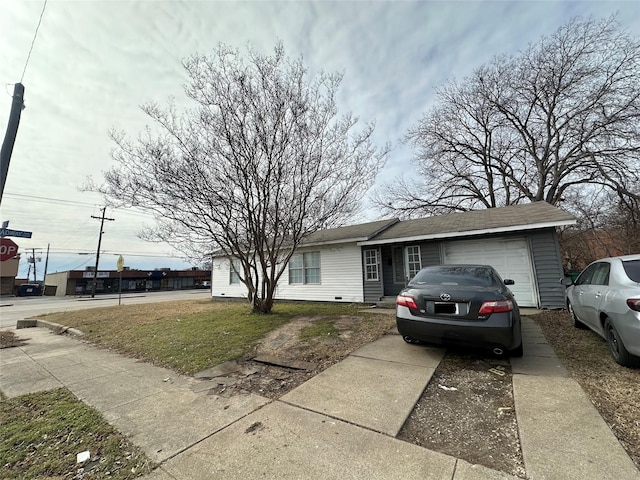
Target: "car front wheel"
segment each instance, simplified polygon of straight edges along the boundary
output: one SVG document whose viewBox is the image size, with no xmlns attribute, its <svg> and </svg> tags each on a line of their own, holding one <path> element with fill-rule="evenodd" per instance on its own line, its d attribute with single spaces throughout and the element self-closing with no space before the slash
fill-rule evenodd
<svg viewBox="0 0 640 480">
<path fill-rule="evenodd" d="M 620 336 L 612 322 L 607 318 L 605 322 L 605 334 L 607 343 L 613 359 L 619 364 L 626 367 L 638 366 L 638 358 L 630 354 L 625 348 Z"/>
</svg>

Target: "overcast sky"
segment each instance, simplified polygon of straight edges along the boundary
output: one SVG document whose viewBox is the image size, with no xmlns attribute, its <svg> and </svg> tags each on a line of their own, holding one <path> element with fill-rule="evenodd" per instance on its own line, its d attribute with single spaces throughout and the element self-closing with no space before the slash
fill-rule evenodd
<svg viewBox="0 0 640 480">
<path fill-rule="evenodd" d="M 620 23 L 635 35 L 640 35 L 640 1 L 377 1 L 341 2 L 127 1 L 48 1 L 28 65 L 27 56 L 45 0 L 1 2 L 0 15 L 0 130 L 4 138 L 14 85 L 22 80 L 25 90 L 25 103 L 0 210 L 0 221 L 10 220 L 10 229 L 33 231 L 32 239 L 13 238 L 22 252 L 42 257 L 37 269 L 43 272 L 46 246 L 50 244 L 49 272 L 94 266 L 99 227 L 102 200 L 98 195 L 79 191 L 89 175 L 98 181 L 111 165 L 109 129 L 124 130 L 134 137 L 149 123 L 138 107 L 149 100 L 164 103 L 171 96 L 184 106 L 183 85 L 186 79 L 180 60 L 194 53 L 208 54 L 219 41 L 244 50 L 248 42 L 268 53 L 280 39 L 291 57 L 302 55 L 309 69 L 344 72 L 339 99 L 342 112 L 352 111 L 364 122 L 376 120 L 375 141 L 380 145 L 389 142 L 395 147 L 377 181 L 382 183 L 409 171 L 412 151 L 400 142 L 405 133 L 433 103 L 434 89 L 452 78 L 462 79 L 497 53 L 516 53 L 576 16 L 602 18 L 617 13 Z M 107 209 L 107 216 L 116 220 L 105 223 L 100 269 L 115 269 L 117 254 L 122 254 L 130 268 L 189 267 L 167 245 L 146 243 L 135 236 L 141 226 L 153 220 L 138 211 Z M 19 276 L 26 277 L 28 265 L 23 254 Z M 376 212 L 368 210 L 359 220 L 376 220 Z"/>
</svg>

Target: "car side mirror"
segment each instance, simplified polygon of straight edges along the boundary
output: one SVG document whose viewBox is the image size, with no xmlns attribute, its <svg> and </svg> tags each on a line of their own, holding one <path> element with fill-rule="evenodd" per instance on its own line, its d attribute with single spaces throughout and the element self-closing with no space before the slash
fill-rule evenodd
<svg viewBox="0 0 640 480">
<path fill-rule="evenodd" d="M 505 279 L 504 282 L 505 285 L 513 285 L 515 284 L 514 280 L 510 279 Z"/>
<path fill-rule="evenodd" d="M 574 282 L 571 277 L 565 277 L 560 280 L 560 283 L 565 286 L 569 286 L 574 285 Z"/>
</svg>

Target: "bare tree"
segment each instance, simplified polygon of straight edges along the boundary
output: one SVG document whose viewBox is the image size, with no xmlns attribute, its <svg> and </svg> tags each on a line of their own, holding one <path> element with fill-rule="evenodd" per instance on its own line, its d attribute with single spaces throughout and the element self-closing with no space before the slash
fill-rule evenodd
<svg viewBox="0 0 640 480">
<path fill-rule="evenodd" d="M 197 104 L 196 108 L 179 114 L 172 103 L 165 109 L 153 103 L 143 106 L 143 111 L 154 121 L 155 129 L 148 128 L 133 142 L 123 134 L 111 132 L 116 145 L 112 155 L 118 165 L 105 174 L 105 184 L 99 189 L 114 203 L 140 208 L 155 215 L 158 224 L 144 232 L 145 238 L 170 243 L 190 256 L 205 256 L 219 250 L 240 265 L 237 272 L 248 291 L 248 299 L 253 311 L 266 313 L 272 310 L 276 286 L 295 250 L 306 237 L 319 229 L 340 225 L 356 212 L 360 200 L 373 181 L 387 154 L 388 146 L 378 150 L 371 143 L 372 123 L 356 133 L 357 119 L 350 114 L 339 116 L 335 98 L 342 75 L 320 73 L 311 80 L 301 58 L 293 60 L 287 57 L 281 44 L 275 47 L 273 55 L 261 55 L 249 47 L 246 59 L 238 51 L 220 44 L 211 56 L 194 55 L 183 63 L 190 80 L 185 89 L 187 96 Z"/>
<path fill-rule="evenodd" d="M 545 37 L 516 56 L 498 56 L 460 83 L 453 81 L 437 91 L 437 103 L 406 136 L 416 149 L 417 181 L 399 180 L 382 188 L 376 195 L 377 202 L 387 211 L 401 216 L 426 215 L 543 200 L 556 205 L 571 194 L 586 193 L 588 186 L 602 186 L 626 202 L 637 202 L 640 197 L 637 187 L 640 176 L 640 43 L 618 27 L 615 17 L 599 21 L 574 19 L 549 37 Z M 574 195 L 575 201 L 590 200 L 583 195 Z"/>
<path fill-rule="evenodd" d="M 602 188 L 598 190 L 592 188 L 586 192 L 581 192 L 581 196 L 586 198 L 570 198 L 568 202 L 578 209 L 578 224 L 562 229 L 559 236 L 562 253 L 565 264 L 570 270 L 579 271 L 595 260 L 606 257 L 631 254 L 640 252 L 640 200 Z"/>
</svg>

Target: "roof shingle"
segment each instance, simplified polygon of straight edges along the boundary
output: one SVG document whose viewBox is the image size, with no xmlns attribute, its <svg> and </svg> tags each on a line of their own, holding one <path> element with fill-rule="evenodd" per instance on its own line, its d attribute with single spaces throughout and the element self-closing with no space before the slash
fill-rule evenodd
<svg viewBox="0 0 640 480">
<path fill-rule="evenodd" d="M 338 243 L 348 241 L 364 241 L 369 240 L 374 237 L 377 233 L 383 231 L 400 220 L 394 218 L 355 225 L 347 226 L 324 230 L 317 231 L 310 235 L 303 243 L 303 245 L 322 243 Z"/>
<path fill-rule="evenodd" d="M 457 234 L 464 232 L 485 231 L 495 230 L 500 231 L 517 230 L 519 226 L 524 230 L 534 228 L 538 226 L 557 226 L 575 223 L 575 217 L 564 211 L 546 202 L 541 201 L 532 203 L 480 210 L 471 211 L 398 222 L 382 232 L 371 240 L 378 241 L 416 237 L 443 236 L 448 233 Z"/>
</svg>

